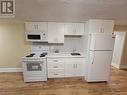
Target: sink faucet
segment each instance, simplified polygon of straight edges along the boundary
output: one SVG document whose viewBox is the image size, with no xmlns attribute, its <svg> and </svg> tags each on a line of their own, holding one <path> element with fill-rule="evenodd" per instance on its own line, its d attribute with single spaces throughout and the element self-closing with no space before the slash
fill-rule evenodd
<svg viewBox="0 0 127 95">
<path fill-rule="evenodd" d="M 75 47 L 72 51 L 74 54 L 76 52 L 76 48 Z"/>
<path fill-rule="evenodd" d="M 58 53 L 59 53 L 59 50 L 57 49 L 53 52 Z"/>
</svg>

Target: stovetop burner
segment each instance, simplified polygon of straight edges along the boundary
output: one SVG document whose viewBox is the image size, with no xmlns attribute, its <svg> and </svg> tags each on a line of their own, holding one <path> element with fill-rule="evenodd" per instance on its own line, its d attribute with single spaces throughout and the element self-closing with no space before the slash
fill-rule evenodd
<svg viewBox="0 0 127 95">
<path fill-rule="evenodd" d="M 36 54 L 34 53 L 32 53 L 26 56 L 27 57 L 32 57 Z"/>
<path fill-rule="evenodd" d="M 48 54 L 47 53 L 44 53 L 40 54 L 40 57 L 44 57 Z"/>
<path fill-rule="evenodd" d="M 27 57 L 44 57 L 49 53 L 43 53 L 35 54 L 37 53 L 32 53 L 26 56 Z"/>
</svg>

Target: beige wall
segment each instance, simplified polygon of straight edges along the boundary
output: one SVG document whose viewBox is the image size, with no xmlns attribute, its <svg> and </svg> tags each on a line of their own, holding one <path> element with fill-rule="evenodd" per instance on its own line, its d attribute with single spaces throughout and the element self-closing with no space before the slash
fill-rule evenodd
<svg viewBox="0 0 127 95">
<path fill-rule="evenodd" d="M 127 32 L 127 26 L 117 25 L 114 26 L 114 31 L 120 31 Z"/>
<path fill-rule="evenodd" d="M 126 34 L 125 42 L 123 50 L 122 58 L 121 59 L 121 63 L 120 61 L 121 64 L 119 65 L 127 65 L 127 36 Z M 127 26 L 115 26 L 114 29 L 115 32 L 127 32 Z"/>
<path fill-rule="evenodd" d="M 29 53 L 30 47 L 30 43 L 25 42 L 24 28 L 24 24 L 22 23 L 0 23 L 0 68 L 6 67 L 13 68 L 17 67 L 21 67 L 21 57 L 25 55 L 28 51 Z"/>
<path fill-rule="evenodd" d="M 121 65 L 127 65 L 127 33 L 126 35 L 125 41 L 124 45 L 123 52 L 121 60 Z"/>
</svg>

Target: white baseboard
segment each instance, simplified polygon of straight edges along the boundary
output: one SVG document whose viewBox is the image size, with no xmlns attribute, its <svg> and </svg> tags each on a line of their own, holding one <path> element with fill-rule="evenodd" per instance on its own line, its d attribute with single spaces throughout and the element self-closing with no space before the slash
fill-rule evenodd
<svg viewBox="0 0 127 95">
<path fill-rule="evenodd" d="M 127 65 L 120 65 L 120 69 L 127 69 Z"/>
<path fill-rule="evenodd" d="M 120 66 L 118 64 L 112 63 L 111 65 L 116 68 L 120 69 Z"/>
<path fill-rule="evenodd" d="M 22 72 L 23 71 L 22 68 L 0 68 L 0 72 Z"/>
</svg>

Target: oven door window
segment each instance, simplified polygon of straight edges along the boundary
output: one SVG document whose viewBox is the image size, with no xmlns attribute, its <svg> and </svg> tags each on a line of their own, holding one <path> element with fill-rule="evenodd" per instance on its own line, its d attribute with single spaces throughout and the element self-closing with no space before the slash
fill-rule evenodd
<svg viewBox="0 0 127 95">
<path fill-rule="evenodd" d="M 35 63 L 29 62 L 31 63 L 27 63 L 27 71 L 42 71 L 42 68 L 40 63 Z"/>
<path fill-rule="evenodd" d="M 28 39 L 32 39 L 39 40 L 41 39 L 41 35 L 36 35 L 28 34 L 27 37 Z"/>
</svg>

